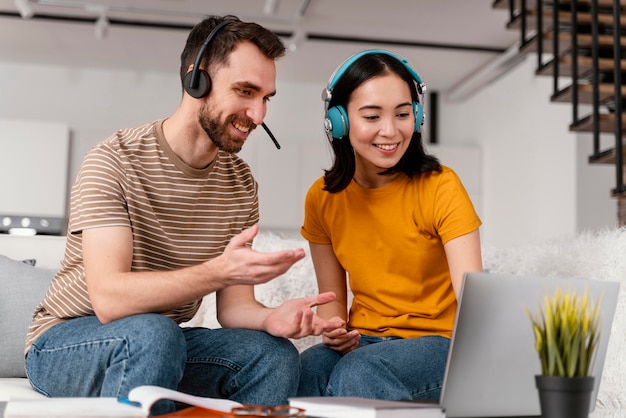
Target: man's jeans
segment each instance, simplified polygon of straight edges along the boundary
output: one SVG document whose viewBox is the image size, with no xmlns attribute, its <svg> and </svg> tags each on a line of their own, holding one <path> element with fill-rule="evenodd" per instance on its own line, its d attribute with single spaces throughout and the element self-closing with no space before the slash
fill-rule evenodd
<svg viewBox="0 0 626 418">
<path fill-rule="evenodd" d="M 297 396 L 354 396 L 368 398 L 399 400 L 439 400 L 450 342 L 448 338 L 434 336 L 406 339 L 390 337 L 375 337 L 362 335 L 359 347 L 344 356 L 322 344 L 316 345 L 301 353 L 302 375 Z"/>
<path fill-rule="evenodd" d="M 299 353 L 290 341 L 272 336 L 264 332 L 240 329 L 182 328 L 165 316 L 157 314 L 142 314 L 120 319 L 103 326 L 95 316 L 77 318 L 54 326 L 37 339 L 29 351 L 26 360 L 26 372 L 33 388 L 44 395 L 56 397 L 126 397 L 132 388 L 142 385 L 155 385 L 200 396 L 226 398 L 242 403 L 269 405 L 287 404 L 289 396 L 295 396 L 300 374 Z M 175 410 L 173 402 L 158 402 L 152 413 L 159 414 Z"/>
</svg>

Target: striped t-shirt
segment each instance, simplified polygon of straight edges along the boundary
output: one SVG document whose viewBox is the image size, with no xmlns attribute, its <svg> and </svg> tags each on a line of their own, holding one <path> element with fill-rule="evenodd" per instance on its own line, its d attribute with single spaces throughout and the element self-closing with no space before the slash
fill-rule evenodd
<svg viewBox="0 0 626 418">
<path fill-rule="evenodd" d="M 36 309 L 27 335 L 26 352 L 34 341 L 53 325 L 74 318 L 95 314 L 88 295 L 82 256 L 82 230 L 95 227 L 125 226 L 131 228 L 133 236 L 132 271 L 166 271 L 198 264 L 221 254 L 232 237 L 259 221 L 257 185 L 247 164 L 236 155 L 221 151 L 210 165 L 203 169 L 195 169 L 184 163 L 172 150 L 163 135 L 161 120 L 137 128 L 120 130 L 91 150 L 86 156 L 71 192 L 70 215 L 65 253 L 60 269 L 53 279 L 45 297 Z M 201 299 L 164 313 L 178 323 L 189 321 L 198 310 Z"/>
</svg>

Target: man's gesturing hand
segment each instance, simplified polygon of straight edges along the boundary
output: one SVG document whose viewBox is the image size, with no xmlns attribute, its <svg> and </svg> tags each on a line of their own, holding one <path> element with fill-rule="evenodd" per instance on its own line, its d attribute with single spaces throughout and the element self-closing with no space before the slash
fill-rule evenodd
<svg viewBox="0 0 626 418">
<path fill-rule="evenodd" d="M 329 321 L 323 320 L 314 313 L 311 308 L 315 306 L 335 300 L 335 294 L 331 292 L 327 292 L 315 296 L 293 299 L 287 301 L 273 310 L 265 319 L 263 323 L 265 330 L 272 335 L 287 338 L 299 338 L 311 335 L 319 335 L 324 332 L 332 330 L 342 326 L 341 320 Z"/>
<path fill-rule="evenodd" d="M 250 244 L 258 232 L 258 225 L 254 225 L 232 238 L 222 254 L 215 259 L 225 278 L 227 286 L 236 285 L 253 285 L 265 283 L 274 278 L 284 273 L 295 263 L 305 257 L 303 248 L 284 250 L 268 253 L 259 252 L 252 249 Z"/>
</svg>

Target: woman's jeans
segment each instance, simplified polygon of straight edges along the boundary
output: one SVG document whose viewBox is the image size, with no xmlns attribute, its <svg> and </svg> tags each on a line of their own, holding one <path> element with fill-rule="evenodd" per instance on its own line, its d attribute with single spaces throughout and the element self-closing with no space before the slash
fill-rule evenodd
<svg viewBox="0 0 626 418">
<path fill-rule="evenodd" d="M 54 326 L 37 339 L 29 351 L 26 360 L 26 372 L 33 388 L 44 395 L 56 397 L 126 397 L 132 388 L 142 385 L 155 385 L 199 396 L 226 398 L 242 403 L 269 405 L 288 404 L 288 397 L 295 396 L 300 374 L 299 353 L 289 340 L 275 337 L 260 331 L 237 329 L 182 328 L 165 316 L 157 314 L 140 314 L 120 319 L 104 325 L 94 316 L 73 319 Z M 158 402 L 151 414 L 171 412 L 175 409 L 173 402 Z"/>
<path fill-rule="evenodd" d="M 428 336 L 419 338 L 403 339 L 392 337 L 375 337 L 362 335 L 359 347 L 344 356 L 330 349 L 325 344 L 318 344 L 301 353 L 302 370 L 298 396 L 354 396 L 366 398 L 397 400 L 439 400 L 450 342 L 448 338 L 437 336 Z"/>
</svg>

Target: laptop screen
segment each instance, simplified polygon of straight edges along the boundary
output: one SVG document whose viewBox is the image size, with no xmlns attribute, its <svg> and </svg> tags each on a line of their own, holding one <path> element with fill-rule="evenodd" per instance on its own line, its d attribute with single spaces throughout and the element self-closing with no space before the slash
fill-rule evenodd
<svg viewBox="0 0 626 418">
<path fill-rule="evenodd" d="M 543 302 L 546 293 L 552 296 L 557 287 L 564 290 L 575 289 L 582 295 L 587 287 L 594 301 L 602 294 L 601 311 L 602 330 L 592 370 L 595 380 L 591 401 L 591 412 L 594 408 L 608 344 L 613 317 L 616 309 L 619 283 L 607 281 L 520 276 L 488 273 L 466 273 L 457 312 L 440 402 L 446 409 L 446 417 L 468 417 L 540 416 L 539 399 L 534 376 L 541 373 L 540 361 L 534 346 L 534 335 L 526 308 L 535 313 Z"/>
</svg>

